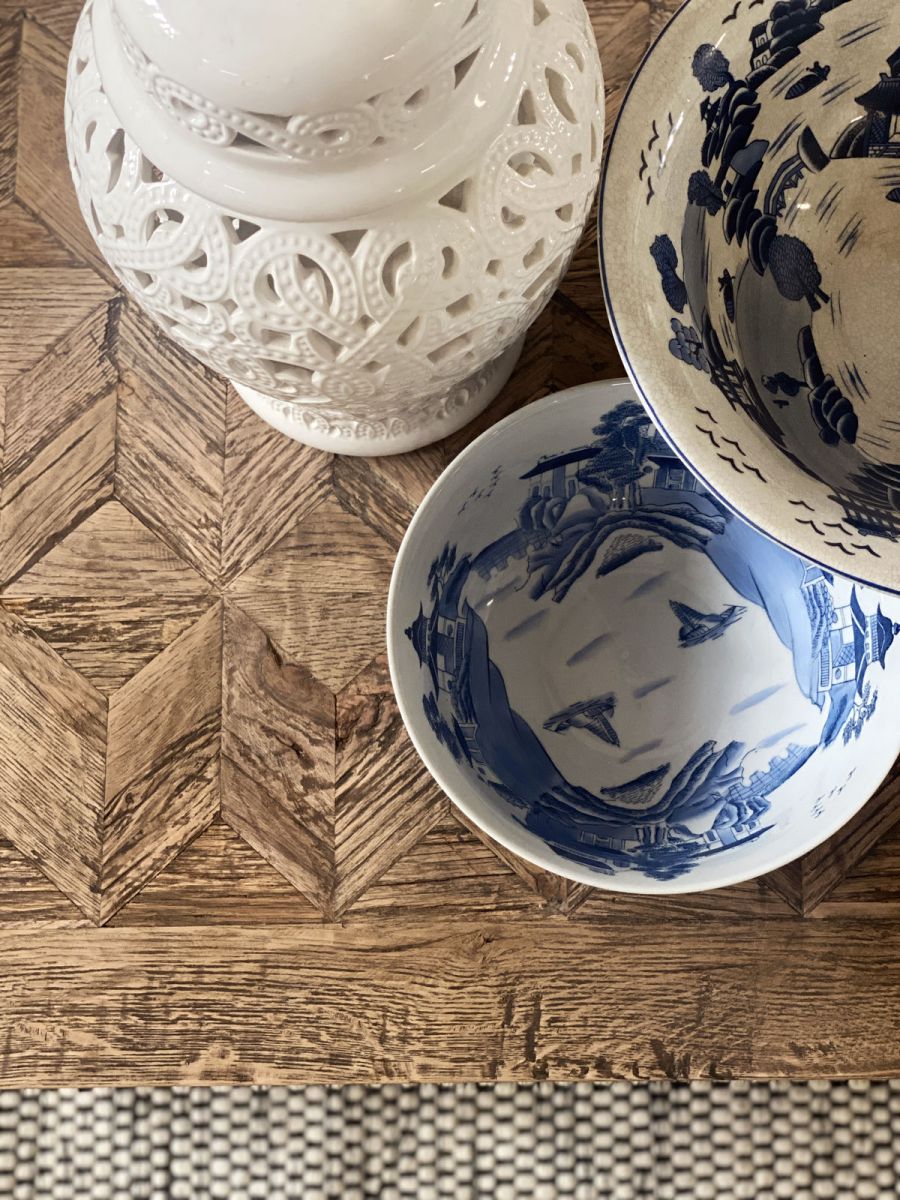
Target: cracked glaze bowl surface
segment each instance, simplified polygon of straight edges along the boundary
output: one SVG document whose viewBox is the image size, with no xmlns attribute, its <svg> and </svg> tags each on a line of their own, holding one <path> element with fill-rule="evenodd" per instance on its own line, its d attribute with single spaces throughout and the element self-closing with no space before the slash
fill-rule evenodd
<svg viewBox="0 0 900 1200">
<path fill-rule="evenodd" d="M 628 370 L 659 425 L 706 483 L 755 526 L 828 568 L 892 591 L 900 591 L 900 405 L 897 394 L 900 275 L 900 22 L 894 0 L 687 0 L 652 48 L 628 91 L 612 140 L 601 189 L 601 265 L 611 322 Z"/>
<path fill-rule="evenodd" d="M 387 640 L 394 686 L 411 739 L 439 784 L 475 823 L 510 849 L 541 866 L 582 882 L 632 892 L 692 891 L 732 883 L 775 868 L 833 834 L 875 790 L 900 751 L 900 737 L 890 703 L 900 676 L 900 602 L 808 563 L 746 525 L 688 471 L 654 427 L 628 382 L 587 385 L 535 403 L 484 434 L 452 464 L 425 499 L 404 540 L 391 582 Z"/>
</svg>

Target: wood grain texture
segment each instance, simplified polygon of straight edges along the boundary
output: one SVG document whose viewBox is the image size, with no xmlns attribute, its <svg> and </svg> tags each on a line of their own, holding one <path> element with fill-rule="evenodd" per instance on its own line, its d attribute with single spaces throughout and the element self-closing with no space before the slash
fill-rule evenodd
<svg viewBox="0 0 900 1200">
<path fill-rule="evenodd" d="M 516 875 L 523 884 L 531 890 L 547 904 L 548 910 L 571 912 L 586 900 L 592 889 L 583 886 L 541 869 L 520 858 L 492 839 L 460 813 L 457 818 L 483 846 L 488 849 Z"/>
<path fill-rule="evenodd" d="M 43 268 L 78 267 L 78 262 L 62 243 L 55 238 L 43 223 L 32 214 L 17 200 L 11 200 L 3 206 L 2 224 L 4 236 L 0 243 L 0 270 L 11 268 Z M 16 315 L 14 309 L 7 319 L 12 321 Z"/>
<path fill-rule="evenodd" d="M 105 920 L 212 821 L 219 806 L 219 759 L 221 719 L 221 604 L 217 604 L 110 698 L 109 710 L 100 919 Z"/>
<path fill-rule="evenodd" d="M 288 1083 L 298 1079 L 326 1083 L 401 1081 L 644 1079 L 888 1076 L 900 1072 L 900 935 L 896 927 L 847 921 L 775 924 L 763 940 L 752 924 L 711 918 L 691 934 L 692 953 L 672 953 L 687 945 L 681 925 L 580 926 L 558 915 L 511 920 L 392 920 L 345 928 L 311 923 L 288 928 L 140 928 L 45 930 L 38 941 L 22 931 L 0 931 L 0 1076 L 7 1085 Z"/>
<path fill-rule="evenodd" d="M 5 390 L 5 442 L 3 467 L 0 476 L 0 583 L 10 580 L 28 569 L 95 508 L 112 496 L 116 426 L 115 373 L 102 351 L 107 325 L 107 311 L 103 305 L 54 346 L 54 352 L 9 383 Z"/>
<path fill-rule="evenodd" d="M 102 304 L 108 290 L 103 282 L 91 270 L 32 267 L 8 267 L 0 271 L 0 341 L 0 382 L 8 382 L 43 358 L 54 344 L 93 310 Z"/>
<path fill-rule="evenodd" d="M 396 860 L 415 846 L 424 834 L 445 814 L 447 802 L 438 788 L 425 773 L 404 730 L 391 687 L 386 653 L 382 653 L 337 697 L 336 730 L 335 831 L 335 912 L 339 914 Z"/>
<path fill-rule="evenodd" d="M 891 774 L 877 796 L 841 829 L 838 833 L 802 858 L 769 876 L 768 884 L 789 902 L 797 911 L 805 915 L 813 912 L 817 907 L 880 839 L 900 821 L 900 764 Z"/>
<path fill-rule="evenodd" d="M 218 817 L 129 902 L 110 919 L 110 926 L 144 927 L 236 925 L 251 926 L 290 926 L 310 921 L 318 923 L 325 921 L 322 912 L 282 873 L 277 870 L 251 845 L 248 837 L 237 832 Z M 223 799 L 230 793 L 226 779 L 231 766 L 224 754 L 222 760 Z M 0 884 L 3 859 L 0 855 Z"/>
<path fill-rule="evenodd" d="M 87 518 L 1 593 L 5 608 L 23 617 L 62 657 L 106 695 L 116 690 L 195 622 L 210 606 L 210 586 L 119 503 L 112 500 Z"/>
<path fill-rule="evenodd" d="M 513 866 L 467 827 L 458 813 L 447 812 L 420 840 L 375 881 L 369 884 L 344 915 L 344 924 L 394 920 L 402 913 L 404 920 L 427 921 L 453 916 L 471 921 L 489 916 L 494 920 L 505 918 L 513 920 L 527 913 L 540 913 L 543 908 L 543 899 Z"/>
<path fill-rule="evenodd" d="M 231 581 L 243 572 L 263 553 L 279 540 L 285 531 L 305 518 L 331 493 L 333 456 L 295 443 L 255 417 L 254 413 L 229 386 L 226 401 L 226 425 L 221 576 L 223 582 Z"/>
<path fill-rule="evenodd" d="M 327 921 L 324 913 L 223 821 L 218 819 L 111 919 L 114 926 L 283 925 Z M 403 920 L 424 922 L 448 917 L 511 919 L 543 910 L 543 899 L 479 837 L 466 828 L 457 814 L 446 813 L 421 839 L 374 880 L 341 916 L 342 926 Z M 28 868 L 10 848 L 17 881 Z M 4 856 L 0 844 L 0 889 L 3 884 Z M 41 892 L 41 904 L 47 905 L 46 886 Z M 32 887 L 37 887 L 41 877 L 34 872 Z M 223 758 L 223 773 L 228 771 L 228 760 Z"/>
<path fill-rule="evenodd" d="M 20 26 L 18 22 L 0 20 L 0 204 L 7 204 L 14 195 L 15 189 L 18 124 L 17 120 Z M 0 19 L 5 15 L 0 9 Z"/>
<path fill-rule="evenodd" d="M 191 360 L 130 305 L 125 306 L 117 320 L 109 343 L 120 373 L 116 454 L 116 496 L 177 552 L 212 582 L 220 578 L 222 503 L 224 482 L 226 386 L 224 382 Z"/>
<path fill-rule="evenodd" d="M 222 810 L 225 820 L 324 912 L 331 909 L 334 870 L 333 815 L 335 748 L 335 702 L 332 693 L 302 664 L 288 661 L 287 655 L 258 624 L 237 605 L 227 605 L 225 617 Z"/>
<path fill-rule="evenodd" d="M 65 928 L 92 927 L 92 921 L 51 882 L 47 876 L 8 841 L 0 841 L 0 895 L 7 898 L 15 896 L 15 903 L 0 903 L 0 925 L 7 927 L 22 927 L 40 937 L 40 931 L 49 928 Z"/>
<path fill-rule="evenodd" d="M 630 80 L 637 66 L 649 47 L 651 39 L 651 11 L 654 0 L 598 0 L 587 4 L 604 68 L 606 99 L 607 138 L 612 129 Z"/>
<path fill-rule="evenodd" d="M 18 71 L 18 113 L 16 195 L 83 264 L 90 265 L 102 278 L 111 279 L 112 274 L 99 253 L 81 216 L 76 197 L 69 180 L 63 119 L 68 47 L 41 25 L 26 19 L 22 25 Z"/>
<path fill-rule="evenodd" d="M 590 889 L 529 866 L 465 823 L 431 781 L 406 737 L 389 684 L 384 645 L 385 596 L 396 549 L 414 510 L 443 467 L 491 423 L 559 387 L 622 374 L 602 302 L 592 215 L 564 282 L 531 331 L 512 380 L 485 414 L 440 444 L 396 459 L 339 459 L 291 443 L 263 424 L 222 380 L 190 360 L 123 299 L 82 222 L 68 177 L 62 123 L 65 63 L 78 0 L 0 0 L 0 962 L 0 1085 L 667 1077 L 886 1075 L 900 1071 L 900 837 L 897 775 L 850 825 L 813 854 L 766 879 L 699 896 L 642 899 Z M 634 68 L 676 0 L 588 0 L 605 65 L 610 129 Z"/>
<path fill-rule="evenodd" d="M 336 697 L 313 673 L 286 653 L 238 604 L 229 604 L 226 610 L 222 810 L 225 821 L 328 916 L 338 916 L 403 854 L 410 850 L 446 811 L 446 801 L 425 774 L 405 734 L 393 697 L 384 655 L 374 662 Z"/>
<path fill-rule="evenodd" d="M 102 852 L 102 823 L 107 710 L 105 698 L 67 665 L 29 626 L 0 609 L 0 745 L 0 830 L 87 914 L 99 920 L 99 869 Z"/>
<path fill-rule="evenodd" d="M 334 462 L 333 485 L 335 493 L 343 507 L 368 524 L 377 535 L 391 546 L 398 547 L 413 513 L 448 462 L 448 457 L 443 446 L 437 445 L 397 458 L 379 458 L 337 457 Z"/>
<path fill-rule="evenodd" d="M 809 914 L 819 920 L 828 920 L 836 918 L 866 920 L 877 914 L 879 920 L 900 921 L 900 829 L 895 825 L 862 860 L 852 866 L 820 903 Z"/>
<path fill-rule="evenodd" d="M 671 19 L 682 5 L 685 0 L 650 0 L 650 27 L 651 37 L 655 39 L 660 34 Z"/>
<path fill-rule="evenodd" d="M 332 498 L 317 508 L 310 517 L 292 529 L 229 587 L 229 594 L 296 661 L 302 661 L 318 679 L 335 692 L 349 682 L 382 647 L 386 609 L 386 596 L 394 555 L 389 546 L 374 536 L 371 529 Z"/>
<path fill-rule="evenodd" d="M 19 0 L 0 0 L 0 18 L 27 10 L 28 16 L 54 35 L 61 43 L 67 44 L 73 36 L 78 17 L 83 6 L 81 0 L 30 0 L 26 5 Z"/>
</svg>

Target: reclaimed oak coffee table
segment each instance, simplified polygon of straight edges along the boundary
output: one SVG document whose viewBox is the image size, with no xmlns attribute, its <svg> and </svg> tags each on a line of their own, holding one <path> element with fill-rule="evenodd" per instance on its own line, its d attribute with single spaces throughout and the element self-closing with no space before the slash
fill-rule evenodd
<svg viewBox="0 0 900 1200">
<path fill-rule="evenodd" d="M 430 483 L 463 443 L 507 412 L 552 390 L 621 372 L 602 307 L 592 229 L 550 308 L 532 331 L 517 375 L 485 417 L 446 444 L 393 460 L 336 459 L 288 442 L 259 421 L 222 381 L 183 357 L 123 301 L 83 226 L 68 178 L 62 132 L 64 73 L 77 0 L 0 1 L 0 382 L 5 412 L 0 503 L 0 1086 L 764 1076 L 900 1075 L 900 773 L 838 838 L 772 877 L 718 893 L 659 901 L 606 894 L 536 871 L 468 828 L 430 781 L 407 740 L 393 701 L 384 651 L 385 598 L 393 559 L 405 526 Z M 607 74 L 611 117 L 649 39 L 675 7 L 669 0 L 594 0 L 590 5 Z"/>
</svg>

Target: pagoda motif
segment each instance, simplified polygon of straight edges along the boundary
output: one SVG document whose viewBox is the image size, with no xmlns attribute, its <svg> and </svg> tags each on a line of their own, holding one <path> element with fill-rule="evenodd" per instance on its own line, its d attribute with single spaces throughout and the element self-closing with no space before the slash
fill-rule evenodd
<svg viewBox="0 0 900 1200">
<path fill-rule="evenodd" d="M 900 158 L 900 46 L 888 59 L 889 72 L 881 74 L 879 81 L 869 90 L 856 98 L 856 102 L 864 109 L 867 115 L 863 121 L 858 120 L 848 127 L 838 140 L 832 152 L 832 158 L 874 157 L 879 158 Z"/>
<path fill-rule="evenodd" d="M 415 650 L 420 663 L 429 669 L 436 691 L 450 692 L 459 667 L 465 662 L 468 605 L 464 603 L 460 612 L 461 593 L 468 574 L 469 559 L 462 559 L 447 577 L 430 616 L 426 615 L 422 606 L 413 622 L 405 631 Z"/>
<path fill-rule="evenodd" d="M 875 614 L 867 616 L 861 610 L 854 590 L 851 602 L 855 625 L 862 645 L 864 667 L 875 662 L 884 668 L 887 653 L 896 637 L 900 632 L 900 623 L 892 622 L 882 611 L 880 606 Z"/>
<path fill-rule="evenodd" d="M 884 668 L 887 653 L 900 630 L 900 624 L 892 622 L 880 608 L 871 616 L 862 610 L 855 586 L 848 604 L 834 610 L 826 637 L 822 639 L 819 651 L 818 676 L 819 693 L 827 693 L 833 688 L 848 684 L 854 685 L 855 691 L 860 692 L 869 667 L 875 663 Z"/>
</svg>

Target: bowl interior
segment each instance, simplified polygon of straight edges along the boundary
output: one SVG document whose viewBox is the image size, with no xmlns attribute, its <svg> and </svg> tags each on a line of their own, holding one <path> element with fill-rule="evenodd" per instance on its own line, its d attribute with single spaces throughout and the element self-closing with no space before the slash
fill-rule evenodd
<svg viewBox="0 0 900 1200">
<path fill-rule="evenodd" d="M 580 880 L 635 891 L 674 891 L 716 886 L 772 868 L 826 837 L 870 795 L 895 759 L 900 741 L 887 704 L 878 702 L 888 672 L 900 672 L 896 615 L 882 596 L 806 563 L 736 518 L 685 467 L 656 431 L 628 383 L 588 385 L 531 406 L 480 438 L 442 477 L 413 521 L 394 570 L 389 613 L 389 646 L 395 686 L 407 726 L 425 762 L 450 796 L 489 833 L 534 862 Z"/>
<path fill-rule="evenodd" d="M 900 292 L 900 39 L 895 0 L 689 0 L 654 47 L 631 88 L 612 142 L 603 189 L 602 244 L 608 298 L 628 363 L 661 423 L 701 474 L 754 522 L 829 566 L 900 590 L 900 415 L 894 383 L 898 362 L 896 298 Z M 683 405 L 686 389 L 697 403 Z"/>
</svg>

